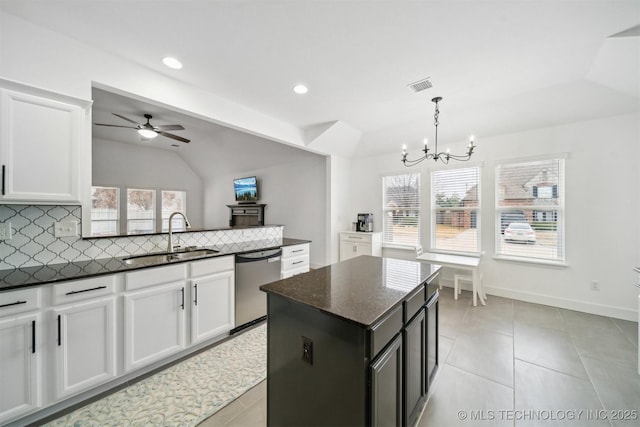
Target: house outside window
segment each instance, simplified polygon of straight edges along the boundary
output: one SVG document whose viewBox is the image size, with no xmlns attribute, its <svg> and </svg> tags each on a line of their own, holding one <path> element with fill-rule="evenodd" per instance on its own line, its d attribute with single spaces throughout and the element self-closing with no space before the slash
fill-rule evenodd
<svg viewBox="0 0 640 427">
<path fill-rule="evenodd" d="M 541 262 L 563 263 L 565 259 L 564 230 L 564 202 L 565 198 L 564 179 L 564 158 L 550 158 L 501 164 L 496 167 L 496 256 Z"/>
<path fill-rule="evenodd" d="M 155 232 L 155 190 L 135 189 L 127 189 L 127 234 L 142 234 Z"/>
<path fill-rule="evenodd" d="M 480 167 L 477 166 L 433 171 L 431 175 L 432 190 L 431 195 L 431 250 L 465 254 L 479 254 L 480 242 L 479 226 L 480 222 Z"/>
<path fill-rule="evenodd" d="M 111 236 L 119 234 L 119 189 L 112 187 L 92 187 L 91 192 L 92 207 L 91 210 L 91 236 Z"/>
<path fill-rule="evenodd" d="M 174 212 L 180 212 L 186 215 L 186 192 L 182 191 L 171 191 L 163 190 L 161 193 L 161 205 L 162 227 L 162 232 L 168 232 L 169 228 L 169 216 Z M 173 218 L 172 231 L 186 231 L 184 218 L 178 215 Z"/>
<path fill-rule="evenodd" d="M 420 173 L 408 173 L 383 177 L 383 244 L 391 246 L 415 247 L 420 246 Z"/>
</svg>

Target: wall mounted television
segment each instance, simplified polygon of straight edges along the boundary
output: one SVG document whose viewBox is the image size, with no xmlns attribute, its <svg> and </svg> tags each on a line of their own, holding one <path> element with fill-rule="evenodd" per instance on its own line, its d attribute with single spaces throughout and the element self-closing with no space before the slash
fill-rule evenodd
<svg viewBox="0 0 640 427">
<path fill-rule="evenodd" d="M 255 176 L 251 177 L 239 178 L 233 180 L 234 184 L 235 200 L 239 203 L 256 203 L 259 199 L 257 180 Z"/>
</svg>

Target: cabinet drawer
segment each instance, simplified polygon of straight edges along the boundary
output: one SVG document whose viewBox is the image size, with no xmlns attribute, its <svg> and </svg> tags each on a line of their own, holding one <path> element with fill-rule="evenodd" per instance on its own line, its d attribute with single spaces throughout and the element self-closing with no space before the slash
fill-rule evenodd
<svg viewBox="0 0 640 427">
<path fill-rule="evenodd" d="M 340 236 L 341 241 L 347 241 L 357 243 L 357 242 L 366 243 L 371 243 L 372 241 L 372 237 L 373 235 L 369 233 L 342 233 Z"/>
<path fill-rule="evenodd" d="M 234 270 L 235 266 L 233 256 L 225 256 L 199 261 L 190 262 L 190 268 L 189 277 L 197 277 L 229 270 Z"/>
<path fill-rule="evenodd" d="M 309 254 L 309 244 L 301 244 L 299 245 L 287 246 L 282 248 L 282 258 L 295 257 L 299 257 L 297 256 Z"/>
<path fill-rule="evenodd" d="M 422 285 L 416 291 L 407 297 L 403 304 L 404 304 L 404 323 L 406 323 L 421 309 L 424 304 L 426 300 L 426 293 L 424 285 Z"/>
<path fill-rule="evenodd" d="M 0 316 L 9 315 L 33 310 L 39 308 L 41 304 L 40 299 L 40 287 L 34 287 L 36 288 L 31 288 L 13 291 L 9 291 L 0 293 Z"/>
<path fill-rule="evenodd" d="M 385 347 L 398 332 L 401 331 L 403 324 L 403 307 L 399 305 L 393 312 L 373 326 L 371 330 L 371 356 L 372 358 Z"/>
<path fill-rule="evenodd" d="M 155 267 L 129 273 L 126 274 L 126 290 L 138 289 L 150 286 L 183 280 L 186 278 L 186 266 L 185 262 L 180 264 L 163 267 Z"/>
<path fill-rule="evenodd" d="M 280 261 L 282 262 L 281 269 L 283 271 L 294 269 L 299 269 L 305 267 L 308 269 L 309 265 L 309 255 L 304 255 L 290 258 L 285 258 Z"/>
<path fill-rule="evenodd" d="M 88 279 L 78 280 L 53 285 L 53 304 L 56 305 L 64 303 L 82 300 L 104 295 L 113 294 L 115 289 L 115 276 L 110 275 Z"/>
</svg>

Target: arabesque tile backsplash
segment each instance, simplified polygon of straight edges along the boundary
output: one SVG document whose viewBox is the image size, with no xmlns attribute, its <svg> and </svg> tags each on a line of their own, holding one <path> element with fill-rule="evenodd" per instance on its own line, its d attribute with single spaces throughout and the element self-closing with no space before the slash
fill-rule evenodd
<svg viewBox="0 0 640 427">
<path fill-rule="evenodd" d="M 55 238 L 53 227 L 55 222 L 66 221 L 77 221 L 81 230 L 81 206 L 0 205 L 0 223 L 11 223 L 12 239 L 0 241 L 0 270 L 64 263 L 165 251 L 167 244 L 167 234 L 152 235 L 83 239 L 79 237 Z M 255 228 L 174 233 L 175 243 L 184 246 L 212 246 L 247 241 L 275 239 L 282 239 L 283 227 L 275 225 Z"/>
</svg>

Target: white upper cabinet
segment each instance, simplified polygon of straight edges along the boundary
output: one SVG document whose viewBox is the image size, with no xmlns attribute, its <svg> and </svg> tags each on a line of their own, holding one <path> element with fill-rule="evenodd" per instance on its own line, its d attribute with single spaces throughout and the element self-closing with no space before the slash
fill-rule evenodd
<svg viewBox="0 0 640 427">
<path fill-rule="evenodd" d="M 89 161 L 90 147 L 90 101 L 85 101 L 0 79 L 0 160 L 2 176 L 0 202 L 5 203 L 80 203 L 82 183 L 84 172 L 82 164 Z"/>
</svg>

